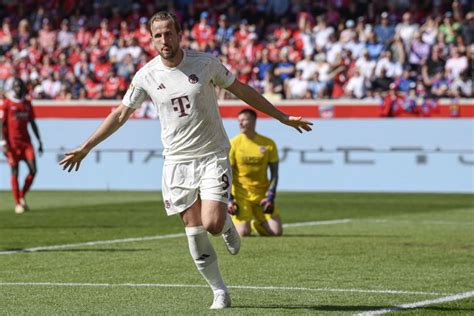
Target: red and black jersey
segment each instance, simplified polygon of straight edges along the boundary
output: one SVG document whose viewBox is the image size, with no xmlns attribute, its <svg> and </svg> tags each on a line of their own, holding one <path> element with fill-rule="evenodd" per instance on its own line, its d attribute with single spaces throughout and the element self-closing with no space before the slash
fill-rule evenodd
<svg viewBox="0 0 474 316">
<path fill-rule="evenodd" d="M 28 123 L 35 119 L 32 105 L 29 100 L 20 100 L 5 98 L 3 101 L 3 113 L 2 117 L 3 123 L 2 127 L 5 140 L 9 148 L 13 148 L 22 147 L 31 142 L 28 130 Z"/>
</svg>

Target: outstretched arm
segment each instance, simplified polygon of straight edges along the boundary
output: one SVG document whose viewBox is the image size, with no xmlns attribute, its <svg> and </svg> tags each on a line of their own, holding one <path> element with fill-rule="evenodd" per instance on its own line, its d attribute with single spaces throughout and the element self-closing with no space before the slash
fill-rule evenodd
<svg viewBox="0 0 474 316">
<path fill-rule="evenodd" d="M 275 107 L 267 100 L 254 89 L 236 79 L 230 86 L 226 88 L 229 91 L 235 95 L 240 99 L 256 109 L 260 111 L 265 113 L 270 116 L 289 126 L 293 127 L 302 133 L 302 129 L 306 131 L 310 131 L 312 130 L 310 126 L 314 124 L 304 120 L 300 117 L 289 116 L 279 110 Z"/>
<path fill-rule="evenodd" d="M 90 137 L 79 147 L 69 152 L 65 153 L 65 158 L 58 163 L 63 166 L 63 170 L 68 169 L 68 172 L 72 171 L 75 167 L 76 172 L 79 169 L 81 161 L 84 159 L 91 149 L 110 136 L 124 124 L 135 110 L 122 104 L 120 106 L 113 110 Z"/>
</svg>

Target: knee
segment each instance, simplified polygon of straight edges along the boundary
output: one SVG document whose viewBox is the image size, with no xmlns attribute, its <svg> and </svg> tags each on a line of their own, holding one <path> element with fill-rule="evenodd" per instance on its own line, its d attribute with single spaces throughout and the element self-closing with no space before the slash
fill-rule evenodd
<svg viewBox="0 0 474 316">
<path fill-rule="evenodd" d="M 204 225 L 205 229 L 211 234 L 213 235 L 217 235 L 221 233 L 223 229 L 223 224 L 221 224 L 217 222 L 211 222 Z"/>
<path fill-rule="evenodd" d="M 203 223 L 204 228 L 211 234 L 213 235 L 217 235 L 221 233 L 224 227 L 225 221 L 225 216 L 223 221 L 221 218 L 214 218 L 210 220 L 204 220 Z"/>
</svg>

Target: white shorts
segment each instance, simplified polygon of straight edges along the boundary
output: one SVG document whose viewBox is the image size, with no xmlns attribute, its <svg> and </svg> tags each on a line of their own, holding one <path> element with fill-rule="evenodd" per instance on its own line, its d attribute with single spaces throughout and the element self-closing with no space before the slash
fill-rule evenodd
<svg viewBox="0 0 474 316">
<path fill-rule="evenodd" d="M 163 168 L 162 189 L 163 199 L 166 211 L 168 215 L 176 214 L 184 211 L 190 207 L 199 197 L 203 200 L 211 200 L 220 201 L 227 204 L 230 194 L 232 179 L 232 171 L 226 150 L 218 153 L 186 161 L 171 161 L 165 159 Z"/>
</svg>

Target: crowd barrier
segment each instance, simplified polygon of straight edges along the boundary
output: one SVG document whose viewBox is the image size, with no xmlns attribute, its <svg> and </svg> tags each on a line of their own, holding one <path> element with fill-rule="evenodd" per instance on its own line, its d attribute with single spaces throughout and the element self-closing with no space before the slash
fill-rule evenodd
<svg viewBox="0 0 474 316">
<path fill-rule="evenodd" d="M 285 102 L 278 105 L 293 114 L 303 115 L 314 122 L 314 131 L 302 134 L 272 119 L 262 119 L 257 122 L 258 132 L 274 139 L 279 149 L 280 163 L 279 191 L 313 191 L 410 192 L 453 192 L 474 193 L 474 121 L 471 116 L 397 119 L 374 117 L 341 117 L 339 109 L 345 107 L 353 109 L 358 106 L 373 108 L 374 114 L 379 105 L 364 101 L 339 101 L 332 103 L 335 115 L 331 118 L 321 119 L 319 107 L 328 105 L 332 101 L 312 102 Z M 38 123 L 46 152 L 38 160 L 38 176 L 33 186 L 35 190 L 160 190 L 163 161 L 159 119 L 148 119 L 154 117 L 152 113 L 136 117 L 103 143 L 98 146 L 83 163 L 79 172 L 64 173 L 58 164 L 64 152 L 77 146 L 95 130 L 105 116 L 118 102 L 110 101 L 93 103 L 88 101 L 76 102 L 72 104 L 35 101 Z M 224 117 L 224 125 L 230 138 L 239 133 L 236 115 L 242 107 L 241 103 L 226 101 L 220 107 Z M 9 170 L 4 157 L 0 157 L 0 189 L 9 189 L 10 183 Z M 474 102 L 464 99 L 460 113 L 471 113 Z M 21 165 L 20 171 L 23 175 L 27 166 Z M 69 113 L 65 107 L 72 107 Z"/>
</svg>

